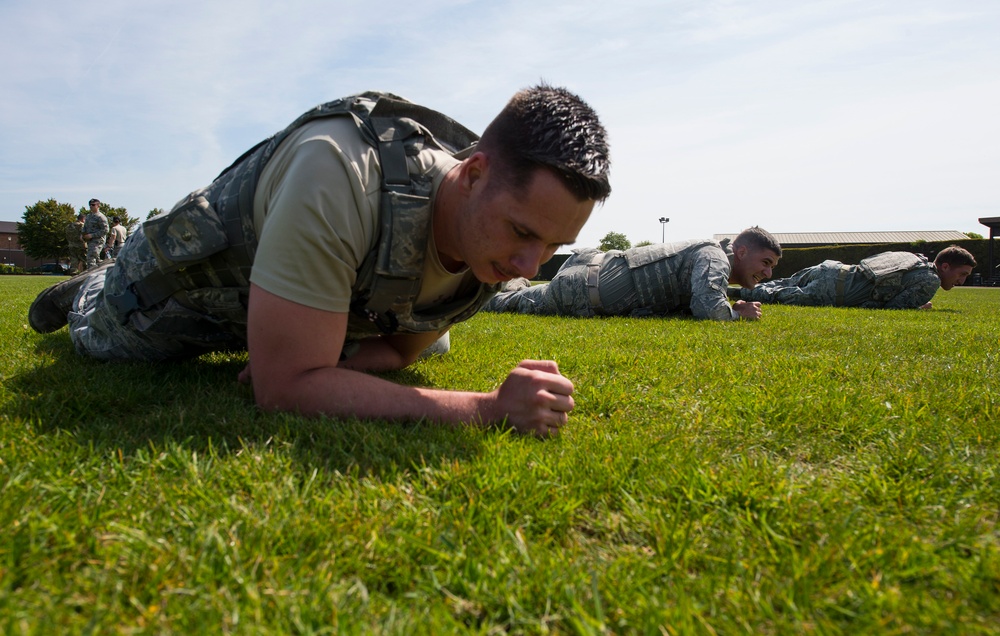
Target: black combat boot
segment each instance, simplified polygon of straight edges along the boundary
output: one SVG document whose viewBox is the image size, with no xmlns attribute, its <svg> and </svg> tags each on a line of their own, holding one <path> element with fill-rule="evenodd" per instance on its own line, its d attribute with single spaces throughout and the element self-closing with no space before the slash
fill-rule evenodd
<svg viewBox="0 0 1000 636">
<path fill-rule="evenodd" d="M 75 297 L 81 286 L 86 280 L 90 272 L 84 272 L 50 287 L 40 293 L 29 308 L 28 319 L 30 325 L 37 333 L 49 333 L 57 330 L 68 323 L 68 315 Z"/>
</svg>

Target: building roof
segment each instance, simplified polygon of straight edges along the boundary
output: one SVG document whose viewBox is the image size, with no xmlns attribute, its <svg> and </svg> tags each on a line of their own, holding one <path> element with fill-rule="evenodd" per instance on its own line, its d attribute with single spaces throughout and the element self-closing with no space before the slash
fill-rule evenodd
<svg viewBox="0 0 1000 636">
<path fill-rule="evenodd" d="M 8 221 L 0 221 L 0 233 L 5 233 L 16 234 L 17 232 L 16 222 Z"/>
<path fill-rule="evenodd" d="M 928 242 L 962 240 L 970 238 L 962 232 L 951 230 L 940 230 L 936 231 L 887 231 L 865 232 L 824 232 L 802 233 L 772 233 L 782 246 L 834 245 L 853 244 L 910 243 L 920 241 Z M 713 234 L 713 239 L 717 241 L 728 238 L 732 241 L 738 234 Z"/>
</svg>

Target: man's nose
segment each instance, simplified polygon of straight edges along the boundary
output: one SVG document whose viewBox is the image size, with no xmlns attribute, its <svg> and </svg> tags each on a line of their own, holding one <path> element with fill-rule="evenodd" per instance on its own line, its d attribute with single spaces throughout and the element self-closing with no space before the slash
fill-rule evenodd
<svg viewBox="0 0 1000 636">
<path fill-rule="evenodd" d="M 518 275 L 529 279 L 534 278 L 537 274 L 544 259 L 544 250 L 540 247 L 530 246 L 522 249 L 517 252 L 512 259 L 511 263 L 516 270 Z"/>
</svg>

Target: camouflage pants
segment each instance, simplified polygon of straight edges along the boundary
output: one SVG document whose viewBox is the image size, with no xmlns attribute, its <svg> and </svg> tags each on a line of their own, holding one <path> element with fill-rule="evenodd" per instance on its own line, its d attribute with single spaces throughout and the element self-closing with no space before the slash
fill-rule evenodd
<svg viewBox="0 0 1000 636">
<path fill-rule="evenodd" d="M 560 268 L 557 273 L 549 283 L 525 288 L 516 291 L 502 292 L 492 298 L 483 309 L 484 311 L 544 315 L 561 315 L 590 317 L 594 314 L 587 291 L 587 266 L 598 250 L 587 250 L 573 254 Z"/>
<path fill-rule="evenodd" d="M 76 297 L 68 317 L 70 335 L 78 354 L 105 360 L 134 360 L 157 361 L 188 358 L 219 350 L 245 349 L 246 308 L 240 290 L 226 288 L 196 290 L 177 294 L 143 311 L 136 311 L 124 319 L 107 298 L 125 293 L 133 283 L 143 279 L 157 267 L 155 257 L 140 227 L 120 252 L 117 260 L 89 272 Z"/>
<path fill-rule="evenodd" d="M 568 258 L 549 283 L 509 292 L 499 293 L 484 307 L 484 311 L 545 315 L 592 317 L 596 315 L 629 315 L 636 311 L 640 305 L 629 268 L 621 252 L 613 250 L 603 254 L 597 249 L 579 250 Z M 593 287 L 599 278 L 599 287 Z"/>
<path fill-rule="evenodd" d="M 838 261 L 828 260 L 818 265 L 806 268 L 787 278 L 771 280 L 758 284 L 753 289 L 740 289 L 740 297 L 746 301 L 804 306 L 834 306 L 838 304 L 838 296 L 843 304 L 844 289 L 849 286 L 852 291 L 861 288 L 855 283 L 853 273 Z M 838 279 L 841 290 L 838 295 Z"/>
<path fill-rule="evenodd" d="M 87 251 L 86 254 L 86 265 L 87 269 L 91 269 L 97 266 L 103 259 L 102 254 L 105 244 L 104 237 L 92 239 L 86 242 Z"/>
</svg>

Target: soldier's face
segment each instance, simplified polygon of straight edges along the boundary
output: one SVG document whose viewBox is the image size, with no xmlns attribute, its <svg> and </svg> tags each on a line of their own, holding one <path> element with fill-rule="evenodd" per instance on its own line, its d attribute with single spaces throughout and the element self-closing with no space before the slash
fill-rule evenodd
<svg viewBox="0 0 1000 636">
<path fill-rule="evenodd" d="M 774 251 L 764 248 L 751 248 L 744 246 L 734 247 L 734 263 L 729 282 L 738 284 L 742 287 L 751 289 L 761 282 L 772 277 L 773 267 L 777 265 L 779 257 Z"/>
<path fill-rule="evenodd" d="M 937 267 L 942 289 L 947 291 L 957 285 L 963 285 L 969 275 L 971 275 L 973 269 L 972 265 L 953 266 L 947 263 L 943 263 Z"/>
<path fill-rule="evenodd" d="M 488 188 L 489 175 L 486 171 L 480 174 L 478 183 L 473 183 L 467 211 L 463 218 L 461 231 L 463 259 L 478 280 L 491 285 L 518 277 L 532 278 L 536 275 L 541 264 L 549 260 L 559 247 L 573 243 L 593 210 L 594 201 L 578 201 L 554 174 L 547 170 L 539 169 L 519 197 L 507 189 Z"/>
</svg>

